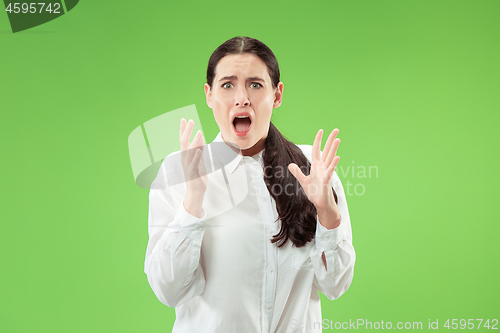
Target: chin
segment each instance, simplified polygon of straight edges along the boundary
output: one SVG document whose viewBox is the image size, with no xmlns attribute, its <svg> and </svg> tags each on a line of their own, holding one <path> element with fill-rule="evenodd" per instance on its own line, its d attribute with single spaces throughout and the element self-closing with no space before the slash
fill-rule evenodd
<svg viewBox="0 0 500 333">
<path fill-rule="evenodd" d="M 226 142 L 230 143 L 237 148 L 241 150 L 243 150 L 251 148 L 256 144 L 258 140 L 252 140 L 251 136 L 247 135 L 243 137 L 238 136 L 234 133 L 229 133 L 231 134 L 226 137 L 227 136 L 225 135 L 222 135 Z"/>
<path fill-rule="evenodd" d="M 248 149 L 252 147 L 257 143 L 248 136 L 248 135 L 244 137 L 239 137 L 235 135 L 234 137 L 233 135 L 233 143 L 237 145 L 240 149 L 245 150 L 243 149 Z"/>
</svg>

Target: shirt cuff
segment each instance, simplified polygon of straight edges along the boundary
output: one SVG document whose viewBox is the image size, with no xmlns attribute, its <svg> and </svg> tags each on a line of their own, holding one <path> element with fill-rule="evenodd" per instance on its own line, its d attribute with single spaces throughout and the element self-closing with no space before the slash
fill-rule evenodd
<svg viewBox="0 0 500 333">
<path fill-rule="evenodd" d="M 333 249 L 338 246 L 338 245 L 344 238 L 345 232 L 342 221 L 342 215 L 341 217 L 341 221 L 339 226 L 333 229 L 328 229 L 322 225 L 317 216 L 317 225 L 315 239 L 316 237 L 316 243 L 320 250 L 321 253 L 328 250 Z"/>
<path fill-rule="evenodd" d="M 182 201 L 177 214 L 178 220 L 178 225 L 180 226 L 179 231 L 186 235 L 188 237 L 192 238 L 196 238 L 200 236 L 198 235 L 204 231 L 206 214 L 205 210 L 203 210 L 203 215 L 200 219 L 188 213 L 185 209 Z"/>
</svg>

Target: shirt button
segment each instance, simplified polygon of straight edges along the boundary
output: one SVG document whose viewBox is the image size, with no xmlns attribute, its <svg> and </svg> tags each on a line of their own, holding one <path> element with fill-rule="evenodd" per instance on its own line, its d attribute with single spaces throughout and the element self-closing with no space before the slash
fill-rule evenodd
<svg viewBox="0 0 500 333">
<path fill-rule="evenodd" d="M 267 198 L 265 197 L 261 197 L 261 200 L 264 202 L 268 201 L 267 200 Z"/>
<path fill-rule="evenodd" d="M 269 270 L 271 273 L 275 270 L 271 267 Z"/>
<path fill-rule="evenodd" d="M 273 234 L 273 230 L 270 229 L 268 232 L 271 236 Z"/>
<path fill-rule="evenodd" d="M 268 311 L 269 310 L 271 309 L 271 305 L 269 303 L 267 306 Z"/>
</svg>

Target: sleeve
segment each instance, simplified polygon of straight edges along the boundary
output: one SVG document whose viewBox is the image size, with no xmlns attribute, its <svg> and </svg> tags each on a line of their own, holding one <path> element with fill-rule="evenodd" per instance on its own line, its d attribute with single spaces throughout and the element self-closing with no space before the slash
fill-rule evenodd
<svg viewBox="0 0 500 333">
<path fill-rule="evenodd" d="M 205 286 L 205 278 L 200 262 L 201 247 L 205 226 L 206 211 L 200 219 L 191 215 L 186 211 L 182 202 L 184 197 L 185 189 L 184 183 L 177 186 L 152 186 L 149 195 L 148 229 L 149 239 L 146 252 L 144 269 L 150 286 L 160 302 L 170 307 L 174 307 L 201 294 Z M 158 185 L 158 179 L 164 176 L 162 165 L 155 181 Z M 180 191 L 173 188 L 181 186 Z"/>
<path fill-rule="evenodd" d="M 317 217 L 317 226 L 315 240 L 315 246 L 312 247 L 310 255 L 315 274 L 313 283 L 315 287 L 331 300 L 338 298 L 349 288 L 353 278 L 355 259 L 355 252 L 352 243 L 352 233 L 349 214 L 345 194 L 341 182 L 335 171 L 331 182 L 338 198 L 338 205 L 341 215 L 341 223 L 337 228 L 331 229 L 327 229 L 321 225 Z M 325 268 L 322 257 L 324 252 L 328 269 Z"/>
</svg>

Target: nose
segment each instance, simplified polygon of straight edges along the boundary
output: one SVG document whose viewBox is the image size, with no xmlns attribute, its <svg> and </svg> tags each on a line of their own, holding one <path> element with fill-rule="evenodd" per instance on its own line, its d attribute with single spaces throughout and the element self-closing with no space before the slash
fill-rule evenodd
<svg viewBox="0 0 500 333">
<path fill-rule="evenodd" d="M 250 102 L 248 97 L 248 93 L 246 89 L 245 85 L 239 85 L 239 87 L 237 89 L 235 97 L 235 106 L 240 107 L 245 107 L 250 105 Z"/>
</svg>

